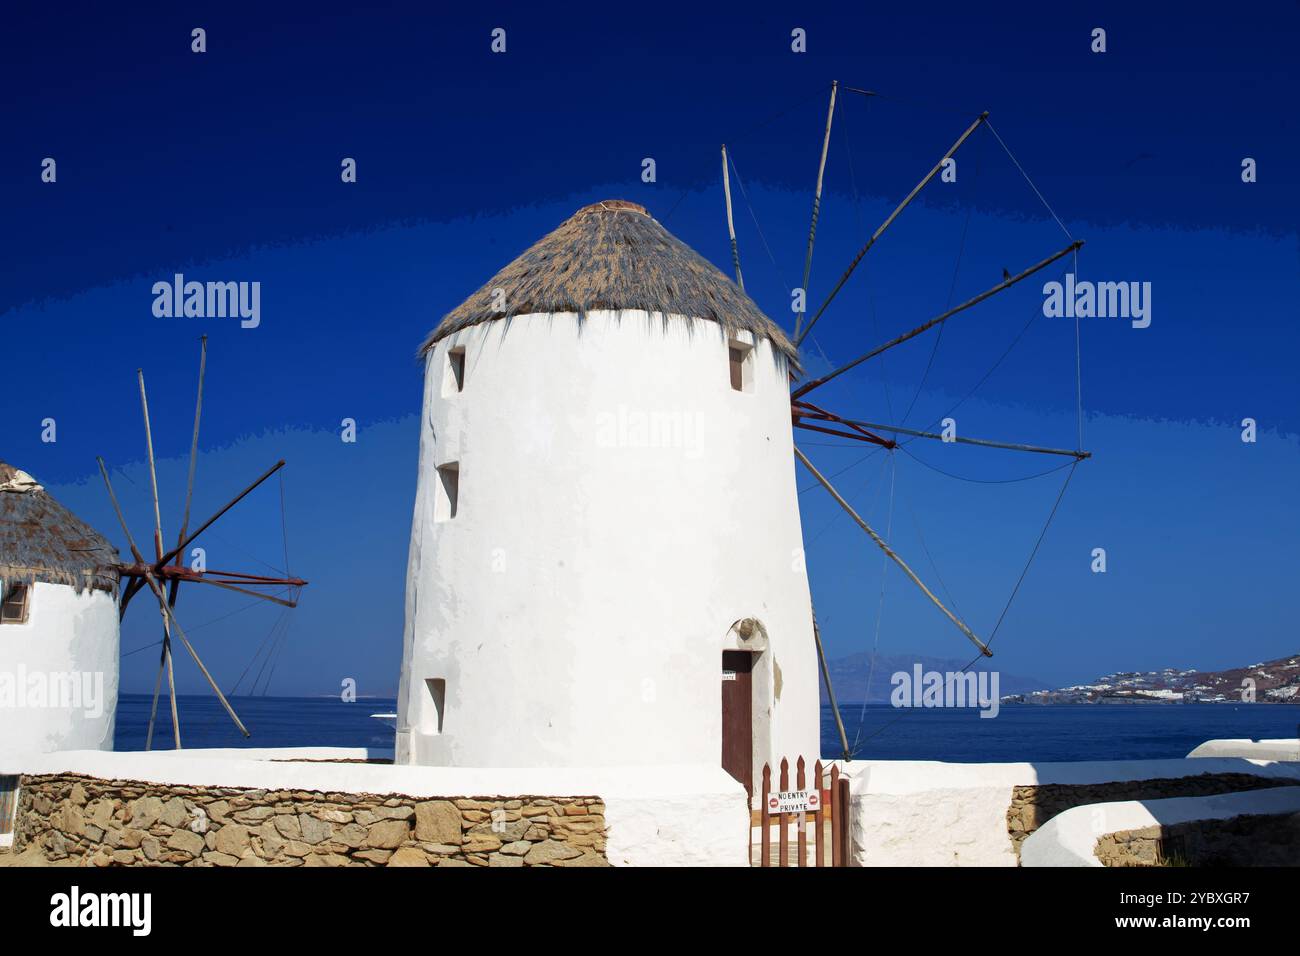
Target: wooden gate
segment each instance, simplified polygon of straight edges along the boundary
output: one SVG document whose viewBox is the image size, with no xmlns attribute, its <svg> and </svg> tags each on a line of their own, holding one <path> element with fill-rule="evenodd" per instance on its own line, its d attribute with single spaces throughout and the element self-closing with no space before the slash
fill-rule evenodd
<svg viewBox="0 0 1300 956">
<path fill-rule="evenodd" d="M 820 760 L 814 766 L 812 788 L 806 786 L 804 757 L 797 759 L 795 788 L 790 788 L 789 761 L 784 757 L 781 762 L 778 788 L 773 790 L 771 766 L 766 763 L 763 768 L 761 802 L 758 809 L 751 812 L 750 849 L 753 864 L 753 829 L 758 828 L 759 848 L 757 865 L 761 867 L 790 866 L 791 848 L 795 850 L 796 866 L 848 867 L 850 855 L 850 790 L 848 777 L 841 777 L 838 766 L 832 766 L 827 775 Z M 807 829 L 811 826 L 814 832 L 813 861 L 809 860 Z M 793 805 L 807 806 L 802 810 L 781 812 L 781 807 Z M 777 863 L 772 861 L 772 843 L 774 838 L 777 846 Z M 790 841 L 790 826 L 793 821 L 795 828 L 795 843 Z M 830 847 L 829 860 L 826 851 L 827 843 Z"/>
<path fill-rule="evenodd" d="M 6 847 L 12 845 L 14 837 L 16 809 L 19 792 L 19 776 L 0 776 L 0 847 Z"/>
</svg>

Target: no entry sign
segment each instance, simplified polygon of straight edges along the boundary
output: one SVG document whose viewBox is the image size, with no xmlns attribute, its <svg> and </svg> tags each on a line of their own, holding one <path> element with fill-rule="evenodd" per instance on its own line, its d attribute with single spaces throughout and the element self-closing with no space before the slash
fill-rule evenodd
<svg viewBox="0 0 1300 956">
<path fill-rule="evenodd" d="M 815 812 L 820 809 L 820 793 L 816 790 L 777 791 L 769 795 L 768 808 L 770 813 L 782 813 Z"/>
</svg>

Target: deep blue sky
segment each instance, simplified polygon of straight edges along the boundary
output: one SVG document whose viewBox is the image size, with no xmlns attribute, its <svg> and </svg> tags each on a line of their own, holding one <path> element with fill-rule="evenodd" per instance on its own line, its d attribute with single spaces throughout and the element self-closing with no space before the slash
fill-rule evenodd
<svg viewBox="0 0 1300 956">
<path fill-rule="evenodd" d="M 119 540 L 93 464 L 97 453 L 114 463 L 134 531 L 147 540 L 148 510 L 134 369 L 146 367 L 170 538 L 178 523 L 200 332 L 212 336 L 197 512 L 208 512 L 278 457 L 285 456 L 291 570 L 313 580 L 276 664 L 273 692 L 328 693 L 353 676 L 363 694 L 393 691 L 400 657 L 402 580 L 414 489 L 420 371 L 413 352 L 428 329 L 494 271 L 588 200 L 633 198 L 716 264 L 728 266 L 716 148 L 729 142 L 747 194 L 736 199 L 747 287 L 776 320 L 791 325 L 786 288 L 797 284 L 829 81 L 886 93 L 875 100 L 844 93 L 837 118 L 810 297 L 819 302 L 859 244 L 982 109 L 1074 236 L 1086 239 L 1081 277 L 1153 283 L 1152 327 L 1095 319 L 1082 322 L 1085 443 L 1098 457 L 1079 467 L 1036 563 L 993 645 L 1002 669 L 1061 683 L 1128 666 L 1229 666 L 1300 650 L 1286 610 L 1298 565 L 1300 206 L 1294 46 L 1300 7 L 1268 3 L 1241 16 L 1172 6 L 978 7 L 595 5 L 556 13 L 535 5 L 456 11 L 380 3 L 338 12 L 231 4 L 80 10 L 27 7 L 8 12 L 0 48 L 3 376 L 0 457 L 36 474 L 70 507 Z M 932 184 L 873 251 L 806 345 L 811 369 L 840 363 L 1058 249 L 1067 241 L 991 134 L 982 130 L 960 152 L 957 184 Z M 992 629 L 1065 475 L 994 485 L 948 478 L 899 453 L 891 538 L 924 578 L 942 585 L 980 634 Z M 950 322 L 931 363 L 932 333 L 818 393 L 837 410 L 883 422 L 927 426 L 967 395 L 1041 307 L 1041 283 L 1028 282 Z M 1072 446 L 1076 440 L 1073 325 L 1040 317 L 955 415 L 963 434 Z M 859 652 L 875 642 L 881 556 L 818 490 L 801 494 L 813 589 L 832 655 Z M 224 685 L 235 683 L 280 613 L 239 600 L 188 589 L 180 611 Z M 150 285 L 179 271 L 191 278 L 262 281 L 262 327 L 152 317 Z M 224 521 L 208 543 L 210 564 L 245 569 L 282 564 L 278 487 L 267 487 Z M 880 649 L 961 657 L 968 645 L 891 570 L 880 628 Z M 807 440 L 809 451 L 880 529 L 889 527 L 889 461 Z M 919 442 L 907 451 L 948 473 L 989 481 L 1034 475 L 1057 460 Z M 123 627 L 126 651 L 156 640 L 156 617 L 141 600 Z M 125 689 L 152 687 L 154 650 L 124 659 Z M 361 441 L 344 446 L 336 431 L 345 415 L 361 423 Z M 1261 441 L 1243 445 L 1234 422 L 1257 418 Z M 359 183 L 339 183 L 339 160 L 358 159 Z M 1093 547 L 1108 549 L 1108 574 L 1088 572 Z M 192 27 L 207 28 L 208 53 L 189 53 Z M 43 157 L 58 160 L 58 184 L 39 182 Z M 808 30 L 808 54 L 789 52 L 794 26 Z M 489 53 L 489 32 L 507 29 L 508 53 Z M 1108 53 L 1088 51 L 1094 26 L 1108 30 Z M 1240 182 L 1244 156 L 1258 160 L 1259 183 Z M 58 420 L 58 443 L 40 442 L 43 418 Z M 642 158 L 657 160 L 658 183 L 640 182 Z M 183 661 L 181 688 L 198 690 L 198 672 Z"/>
</svg>

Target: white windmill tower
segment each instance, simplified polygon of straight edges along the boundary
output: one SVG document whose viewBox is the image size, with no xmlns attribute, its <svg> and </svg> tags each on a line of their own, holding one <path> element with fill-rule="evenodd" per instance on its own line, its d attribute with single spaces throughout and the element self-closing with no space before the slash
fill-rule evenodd
<svg viewBox="0 0 1300 956">
<path fill-rule="evenodd" d="M 86 749 L 112 750 L 118 685 L 119 621 L 117 551 L 106 539 L 64 507 L 26 473 L 0 461 L 0 753 L 23 753 Z"/>
<path fill-rule="evenodd" d="M 112 749 L 119 671 L 120 622 L 134 596 L 148 587 L 158 597 L 163 628 L 161 657 L 145 747 L 151 748 L 163 673 L 168 676 L 172 736 L 177 749 L 181 744 L 172 650 L 172 635 L 178 637 L 241 732 L 249 735 L 177 621 L 174 611 L 181 582 L 219 587 L 287 607 L 295 607 L 304 579 L 192 568 L 182 564 L 188 546 L 235 505 L 285 465 L 280 460 L 193 531 L 190 524 L 206 355 L 206 336 L 202 339 L 198 396 L 184 513 L 176 547 L 166 552 L 163 540 L 151 427 L 142 371 L 138 373 L 155 521 L 153 561 L 146 559 L 131 535 L 104 462 L 99 460 L 101 472 L 132 554 L 133 563 L 121 564 L 116 547 L 51 497 L 30 475 L 0 461 L 0 754 L 81 749 Z M 42 704 L 24 706 L 38 689 Z"/>
<path fill-rule="evenodd" d="M 507 266 L 441 322 L 426 342 L 419 481 L 410 549 L 403 664 L 398 704 L 397 762 L 471 766 L 719 765 L 750 784 L 759 768 L 783 754 L 818 753 L 818 671 L 795 485 L 789 385 L 796 354 L 791 343 L 740 288 L 633 203 L 610 200 L 585 207 Z"/>
<path fill-rule="evenodd" d="M 424 345 L 426 368 L 419 480 L 408 571 L 403 670 L 398 700 L 397 761 L 406 763 L 493 766 L 709 763 L 717 761 L 754 791 L 764 763 L 818 752 L 818 658 L 845 760 L 854 755 L 834 694 L 804 575 L 793 468 L 796 458 L 898 568 L 978 650 L 985 658 L 1085 452 L 1078 326 L 1074 338 L 1078 436 L 1073 450 L 963 436 L 853 419 L 817 404 L 813 391 L 1054 265 L 1076 262 L 1080 246 L 1031 182 L 1029 186 L 1070 240 L 1066 246 L 954 306 L 814 379 L 798 382 L 797 350 L 873 246 L 964 143 L 985 126 L 1023 176 L 1024 171 L 982 112 L 867 239 L 811 317 L 799 310 L 793 344 L 745 295 L 732 219 L 727 148 L 721 157 L 735 284 L 632 203 L 612 200 L 584 208 L 510 264 L 441 322 Z M 985 640 L 951 610 L 794 443 L 790 426 L 894 452 L 902 442 L 879 433 L 1072 459 L 1061 490 L 998 619 Z M 808 289 L 838 83 L 831 87 L 800 289 Z"/>
</svg>

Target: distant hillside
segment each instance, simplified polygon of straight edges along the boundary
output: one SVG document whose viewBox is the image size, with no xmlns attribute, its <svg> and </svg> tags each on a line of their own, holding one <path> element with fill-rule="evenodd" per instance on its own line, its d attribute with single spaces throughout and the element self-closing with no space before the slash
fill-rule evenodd
<svg viewBox="0 0 1300 956">
<path fill-rule="evenodd" d="M 914 666 L 919 663 L 923 671 L 958 672 L 970 662 L 970 658 L 960 659 L 945 659 L 909 654 L 892 655 L 876 654 L 874 670 L 871 665 L 872 656 L 868 651 L 828 661 L 828 666 L 838 703 L 887 702 L 892 688 L 890 675 L 900 671 L 911 673 Z M 1034 678 L 1004 673 L 984 659 L 971 668 L 972 672 L 999 671 L 999 695 L 1021 695 L 1049 688 L 1048 682 Z M 825 703 L 825 687 L 823 681 L 820 689 Z"/>
<path fill-rule="evenodd" d="M 1119 672 L 1102 676 L 1093 682 L 1049 691 L 1037 691 L 1023 695 L 1025 703 L 1179 703 L 1184 702 L 1239 703 L 1247 698 L 1246 689 L 1253 690 L 1254 700 L 1261 703 L 1300 703 L 1300 654 L 1216 672 L 1170 668 L 1148 672 Z"/>
</svg>

